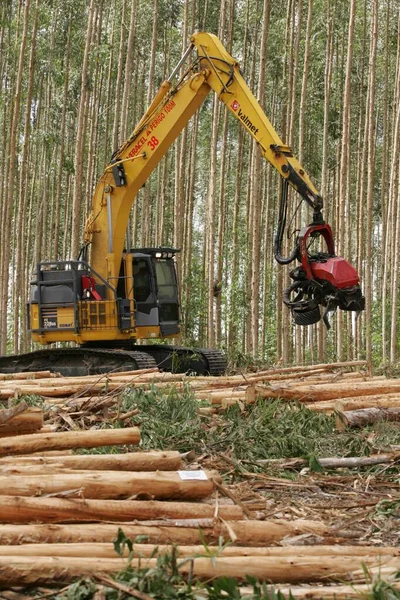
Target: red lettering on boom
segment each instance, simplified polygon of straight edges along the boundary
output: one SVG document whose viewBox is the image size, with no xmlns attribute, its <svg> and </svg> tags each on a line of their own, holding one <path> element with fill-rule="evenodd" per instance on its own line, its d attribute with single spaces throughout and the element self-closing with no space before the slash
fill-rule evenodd
<svg viewBox="0 0 400 600">
<path fill-rule="evenodd" d="M 153 131 L 162 121 L 165 117 L 165 116 L 164 112 L 162 112 L 152 121 L 149 127 L 150 131 Z"/>
<path fill-rule="evenodd" d="M 165 112 L 168 113 L 172 111 L 172 110 L 176 105 L 175 101 L 173 100 L 172 100 L 167 104 L 165 106 Z"/>
<path fill-rule="evenodd" d="M 142 147 L 145 143 L 146 142 L 146 138 L 145 137 L 141 137 L 136 143 L 129 153 L 127 158 L 131 158 L 137 155 Z"/>
<path fill-rule="evenodd" d="M 147 131 L 148 137 L 158 126 L 164 119 L 166 115 L 174 109 L 176 105 L 175 101 L 172 99 L 164 106 L 164 111 L 159 114 L 149 125 Z M 148 138 L 141 137 L 136 143 L 130 151 L 127 158 L 132 158 L 136 156 L 140 151 L 142 147 L 146 142 Z M 158 139 L 156 144 L 154 142 L 155 138 L 153 137 L 147 145 L 153 150 L 155 146 L 158 145 Z"/>
</svg>

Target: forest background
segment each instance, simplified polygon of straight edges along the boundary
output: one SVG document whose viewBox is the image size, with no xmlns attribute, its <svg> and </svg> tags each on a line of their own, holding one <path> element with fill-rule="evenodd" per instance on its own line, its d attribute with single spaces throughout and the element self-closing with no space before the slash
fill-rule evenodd
<svg viewBox="0 0 400 600">
<path fill-rule="evenodd" d="M 273 256 L 273 241 L 277 220 L 279 177 L 261 157 L 249 135 L 213 95 L 209 96 L 140 192 L 132 210 L 130 228 L 134 247 L 163 244 L 181 248 L 178 265 L 182 291 L 182 343 L 224 348 L 235 360 L 251 357 L 270 363 L 365 358 L 379 364 L 396 363 L 399 351 L 399 265 L 400 59 L 399 0 L 107 0 L 0 0 L 0 181 L 1 240 L 0 247 L 0 353 L 28 351 L 31 347 L 26 325 L 26 307 L 29 283 L 39 260 L 76 258 L 94 186 L 113 152 L 134 128 L 163 80 L 170 74 L 189 44 L 191 32 L 203 30 L 217 34 L 230 53 L 239 60 L 245 78 L 284 142 L 288 143 L 325 198 L 325 217 L 334 229 L 337 254 L 345 256 L 360 272 L 367 308 L 361 315 L 337 313 L 328 332 L 321 323 L 307 328 L 296 327 L 282 301 L 282 290 L 287 286 L 289 268 L 276 265 Z M 292 198 L 291 234 L 311 220 L 305 209 L 296 210 L 298 198 Z"/>
</svg>

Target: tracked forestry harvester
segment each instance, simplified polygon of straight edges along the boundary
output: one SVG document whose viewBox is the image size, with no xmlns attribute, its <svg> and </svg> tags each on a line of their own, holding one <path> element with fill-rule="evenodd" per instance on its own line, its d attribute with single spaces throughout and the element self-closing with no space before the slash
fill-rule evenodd
<svg viewBox="0 0 400 600">
<path fill-rule="evenodd" d="M 322 200 L 306 172 L 279 137 L 243 78 L 237 63 L 214 35 L 202 32 L 192 36 L 190 46 L 169 78 L 161 86 L 150 106 L 130 136 L 114 154 L 101 176 L 95 189 L 90 213 L 85 226 L 83 245 L 78 260 L 40 262 L 32 282 L 28 310 L 31 339 L 45 348 L 25 355 L 0 357 L 0 371 L 13 372 L 50 368 L 65 374 L 101 373 L 116 369 L 130 370 L 158 365 L 164 369 L 218 375 L 226 369 L 226 358 L 217 350 L 185 348 L 162 343 L 179 335 L 179 297 L 174 259 L 177 249 L 165 247 L 131 249 L 127 234 L 130 210 L 137 194 L 168 149 L 211 91 L 215 92 L 220 100 L 256 142 L 262 155 L 281 174 L 282 182 L 278 229 L 274 244 L 275 256 L 279 264 L 300 263 L 290 272 L 293 282 L 285 292 L 284 301 L 291 311 L 296 323 L 303 325 L 315 323 L 337 308 L 358 312 L 365 307 L 357 272 L 345 259 L 335 255 L 332 231 L 322 218 Z M 301 230 L 292 253 L 287 258 L 281 255 L 282 240 L 286 222 L 288 186 L 293 187 L 313 211 L 313 222 Z M 324 240 L 327 251 L 310 253 L 310 243 L 318 238 Z M 72 342 L 74 347 L 62 348 L 51 346 L 61 342 Z M 146 345 L 136 343 L 146 339 L 154 342 Z"/>
</svg>

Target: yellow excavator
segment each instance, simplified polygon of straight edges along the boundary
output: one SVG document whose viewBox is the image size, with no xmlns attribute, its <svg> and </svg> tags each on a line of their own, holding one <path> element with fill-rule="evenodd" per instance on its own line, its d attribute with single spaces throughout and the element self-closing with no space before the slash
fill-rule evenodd
<svg viewBox="0 0 400 600">
<path fill-rule="evenodd" d="M 225 356 L 212 349 L 190 349 L 162 343 L 137 345 L 139 339 L 159 340 L 177 337 L 179 333 L 179 297 L 174 259 L 177 249 L 167 247 L 131 249 L 126 237 L 130 210 L 137 194 L 170 146 L 212 90 L 257 143 L 261 153 L 280 173 L 282 181 L 278 228 L 274 243 L 275 258 L 283 265 L 296 260 L 300 263 L 291 273 L 293 282 L 285 292 L 284 301 L 291 310 L 296 323 L 306 325 L 320 321 L 321 315 L 328 324 L 326 314 L 338 308 L 360 312 L 365 306 L 356 270 L 344 259 L 335 255 L 332 231 L 322 218 L 322 199 L 305 171 L 293 155 L 291 149 L 282 142 L 241 75 L 238 62 L 228 53 L 216 36 L 202 31 L 193 35 L 189 47 L 168 79 L 162 84 L 153 101 L 131 135 L 113 155 L 95 189 L 91 211 L 85 226 L 83 247 L 77 260 L 42 262 L 38 264 L 28 304 L 29 326 L 33 341 L 46 346 L 59 342 L 75 342 L 72 348 L 51 347 L 24 355 L 0 357 L 0 370 L 10 372 L 48 368 L 67 374 L 100 373 L 115 369 L 134 369 L 158 365 L 162 368 L 220 375 L 226 367 Z M 286 219 L 288 185 L 292 186 L 313 210 L 313 222 L 301 230 L 290 256 L 282 257 L 281 248 Z M 326 244 L 326 252 L 309 253 L 311 242 L 322 237 Z"/>
</svg>

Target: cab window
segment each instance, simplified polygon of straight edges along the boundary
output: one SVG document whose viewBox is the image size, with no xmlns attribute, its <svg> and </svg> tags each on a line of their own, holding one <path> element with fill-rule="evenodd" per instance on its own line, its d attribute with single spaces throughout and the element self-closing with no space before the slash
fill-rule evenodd
<svg viewBox="0 0 400 600">
<path fill-rule="evenodd" d="M 149 271 L 149 265 L 147 261 L 140 259 L 134 261 L 133 269 L 134 285 L 134 297 L 137 302 L 144 302 L 148 299 L 152 292 L 151 287 L 151 279 Z"/>
</svg>

